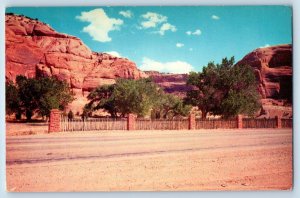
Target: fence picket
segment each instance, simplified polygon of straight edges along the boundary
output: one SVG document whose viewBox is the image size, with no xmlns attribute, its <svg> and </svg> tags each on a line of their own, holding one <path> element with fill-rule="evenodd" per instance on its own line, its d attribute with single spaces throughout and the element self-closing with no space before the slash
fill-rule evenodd
<svg viewBox="0 0 300 198">
<path fill-rule="evenodd" d="M 70 120 L 67 118 L 62 117 L 60 124 L 62 131 L 84 131 L 107 130 L 127 130 L 127 118 L 90 118 L 83 120 L 76 119 Z M 135 129 L 138 130 L 189 130 L 189 119 L 145 119 L 137 118 L 135 122 Z M 215 119 L 211 120 L 205 119 L 195 119 L 195 129 L 216 129 L 221 128 L 226 129 L 233 128 L 237 128 L 237 119 Z M 243 118 L 243 128 L 276 128 L 276 119 L 265 119 Z M 293 123 L 293 119 L 282 119 L 282 128 L 292 128 Z"/>
</svg>

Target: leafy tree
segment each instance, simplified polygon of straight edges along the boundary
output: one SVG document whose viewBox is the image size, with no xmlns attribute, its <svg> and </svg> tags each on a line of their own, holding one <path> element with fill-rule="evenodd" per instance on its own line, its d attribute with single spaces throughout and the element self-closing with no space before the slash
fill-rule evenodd
<svg viewBox="0 0 300 198">
<path fill-rule="evenodd" d="M 188 91 L 185 99 L 188 103 L 198 107 L 202 113 L 202 118 L 206 118 L 207 114 L 211 113 L 215 115 L 223 115 L 223 117 L 231 117 L 240 114 L 245 114 L 252 115 L 260 108 L 259 99 L 259 94 L 258 94 L 255 76 L 252 67 L 245 65 L 234 65 L 234 56 L 230 59 L 224 58 L 221 64 L 215 64 L 211 61 L 208 65 L 204 67 L 202 72 L 191 72 L 188 77 L 187 84 L 194 86 L 194 90 Z"/>
<path fill-rule="evenodd" d="M 11 83 L 7 85 L 8 92 L 6 94 L 6 100 L 12 101 L 7 104 L 11 107 L 11 103 L 15 103 L 15 101 L 11 100 L 12 95 L 14 95 L 18 104 L 16 109 L 12 109 L 14 113 L 25 113 L 27 120 L 31 120 L 32 115 L 36 112 L 43 116 L 50 116 L 50 110 L 55 108 L 63 110 L 67 105 L 69 103 L 74 99 L 72 94 L 67 83 L 53 78 L 37 78 L 39 79 L 27 78 L 21 75 L 16 77 L 16 86 Z"/>
<path fill-rule="evenodd" d="M 33 113 L 38 107 L 38 103 L 40 96 L 40 85 L 35 81 L 37 80 L 32 78 L 28 79 L 24 76 L 17 76 L 16 79 L 16 81 L 18 89 L 18 96 L 20 100 L 21 103 L 22 113 L 24 112 L 27 119 L 27 120 L 31 120 Z"/>
<path fill-rule="evenodd" d="M 73 94 L 72 94 L 68 85 L 66 82 L 60 81 L 54 78 L 40 78 L 42 79 L 38 79 L 38 84 L 40 84 L 40 96 L 38 104 L 38 112 L 43 116 L 49 116 L 50 114 L 51 109 L 57 109 L 64 110 L 67 105 L 74 100 Z"/>
<path fill-rule="evenodd" d="M 14 83 L 10 81 L 6 83 L 6 113 L 9 115 L 16 113 L 16 119 L 20 119 L 21 117 L 21 113 L 20 100 L 18 96 L 18 91 L 17 87 L 13 84 Z"/>
<path fill-rule="evenodd" d="M 87 98 L 91 101 L 84 107 L 83 112 L 88 113 L 92 111 L 100 109 L 104 109 L 108 111 L 111 115 L 113 117 L 117 117 L 117 111 L 115 103 L 115 99 L 113 95 L 113 90 L 114 92 L 115 85 L 105 85 L 98 87 L 91 92 L 90 93 Z"/>
<path fill-rule="evenodd" d="M 129 113 L 134 113 L 141 117 L 147 115 L 153 107 L 159 95 L 159 89 L 156 84 L 155 84 L 149 79 L 130 80 L 124 79 L 118 79 L 114 88 L 113 95 L 115 102 L 116 107 L 118 111 L 121 115 L 125 115 Z"/>
<path fill-rule="evenodd" d="M 152 110 L 152 117 L 157 118 L 172 118 L 176 116 L 187 116 L 189 113 L 191 109 L 191 106 L 189 105 L 185 105 L 181 99 L 171 94 L 166 94 L 162 93 L 158 98 L 158 99 L 153 109 Z"/>
<path fill-rule="evenodd" d="M 90 101 L 84 108 L 85 111 L 91 111 L 101 109 L 105 109 L 110 113 L 112 117 L 120 116 L 124 116 L 129 113 L 134 113 L 141 117 L 149 114 L 152 109 L 152 114 L 157 114 L 156 118 L 165 117 L 171 117 L 179 115 L 185 115 L 190 110 L 190 106 L 183 105 L 182 101 L 178 98 L 169 94 L 164 94 L 162 90 L 158 88 L 156 84 L 155 84 L 149 79 L 130 80 L 126 79 L 118 79 L 114 85 L 106 85 L 96 88 L 87 96 Z"/>
</svg>

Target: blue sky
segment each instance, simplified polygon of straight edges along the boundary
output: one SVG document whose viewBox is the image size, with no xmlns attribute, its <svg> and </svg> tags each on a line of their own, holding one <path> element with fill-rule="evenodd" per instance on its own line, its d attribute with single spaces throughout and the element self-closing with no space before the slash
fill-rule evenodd
<svg viewBox="0 0 300 198">
<path fill-rule="evenodd" d="M 158 70 L 162 72 L 185 73 L 192 70 L 199 71 L 210 61 L 220 62 L 222 58 L 234 56 L 237 61 L 256 48 L 281 44 L 292 43 L 292 8 L 285 6 L 204 6 L 200 7 L 23 7 L 7 8 L 6 12 L 11 12 L 35 18 L 50 25 L 59 32 L 70 34 L 80 38 L 89 47 L 94 51 L 101 52 L 108 52 L 125 57 L 133 61 L 143 70 Z"/>
</svg>

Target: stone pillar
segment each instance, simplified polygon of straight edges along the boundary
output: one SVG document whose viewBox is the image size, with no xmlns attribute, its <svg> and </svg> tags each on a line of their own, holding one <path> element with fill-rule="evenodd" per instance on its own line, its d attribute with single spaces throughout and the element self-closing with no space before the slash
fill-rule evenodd
<svg viewBox="0 0 300 198">
<path fill-rule="evenodd" d="M 276 116 L 275 119 L 276 117 L 276 127 L 278 128 L 282 128 L 282 121 L 280 116 Z"/>
<path fill-rule="evenodd" d="M 135 115 L 133 114 L 128 114 L 127 123 L 127 130 L 135 130 Z"/>
<path fill-rule="evenodd" d="M 189 130 L 195 130 L 196 126 L 196 122 L 195 115 L 194 113 L 191 113 L 189 117 Z"/>
<path fill-rule="evenodd" d="M 237 127 L 238 129 L 242 129 L 243 127 L 243 116 L 239 114 L 238 116 L 237 114 Z"/>
<path fill-rule="evenodd" d="M 49 126 L 48 130 L 49 134 L 51 132 L 59 132 L 61 131 L 60 126 L 61 112 L 57 109 L 52 109 L 50 113 Z"/>
</svg>

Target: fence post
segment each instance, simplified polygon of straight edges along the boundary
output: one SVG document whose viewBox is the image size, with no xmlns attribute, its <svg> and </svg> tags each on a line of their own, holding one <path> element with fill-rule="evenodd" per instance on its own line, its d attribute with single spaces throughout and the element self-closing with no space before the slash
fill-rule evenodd
<svg viewBox="0 0 300 198">
<path fill-rule="evenodd" d="M 189 130 L 195 130 L 196 125 L 195 114 L 193 113 L 192 112 L 189 116 Z"/>
<path fill-rule="evenodd" d="M 53 109 L 50 111 L 50 115 L 49 124 L 48 130 L 49 134 L 51 132 L 60 132 L 61 130 L 60 126 L 61 116 L 61 112 L 57 109 Z"/>
<path fill-rule="evenodd" d="M 135 115 L 133 114 L 128 114 L 127 123 L 127 130 L 135 130 Z"/>
<path fill-rule="evenodd" d="M 276 117 L 276 127 L 278 128 L 282 128 L 282 121 L 280 116 L 276 116 L 275 119 Z"/>
<path fill-rule="evenodd" d="M 239 114 L 238 116 L 237 114 L 237 127 L 238 129 L 242 129 L 243 127 L 243 116 Z"/>
</svg>

